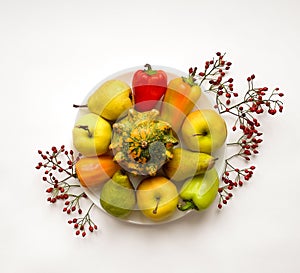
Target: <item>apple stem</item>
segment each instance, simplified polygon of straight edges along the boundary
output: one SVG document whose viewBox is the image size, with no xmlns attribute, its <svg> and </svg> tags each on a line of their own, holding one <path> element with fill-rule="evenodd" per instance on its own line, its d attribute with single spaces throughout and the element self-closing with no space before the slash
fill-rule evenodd
<svg viewBox="0 0 300 273">
<path fill-rule="evenodd" d="M 158 206 L 160 201 L 160 197 L 156 197 L 156 202 L 157 200 L 156 206 L 153 211 L 153 214 L 157 214 Z"/>
<path fill-rule="evenodd" d="M 208 134 L 206 133 L 198 133 L 196 134 L 191 135 L 193 136 L 206 136 Z"/>
<path fill-rule="evenodd" d="M 79 125 L 78 127 L 77 125 L 77 128 L 85 130 L 88 132 L 88 136 L 91 137 L 92 137 L 92 134 L 88 127 L 88 126 L 83 125 Z"/>
<path fill-rule="evenodd" d="M 73 107 L 76 108 L 85 108 L 89 106 L 87 104 L 81 105 L 73 104 Z"/>
</svg>

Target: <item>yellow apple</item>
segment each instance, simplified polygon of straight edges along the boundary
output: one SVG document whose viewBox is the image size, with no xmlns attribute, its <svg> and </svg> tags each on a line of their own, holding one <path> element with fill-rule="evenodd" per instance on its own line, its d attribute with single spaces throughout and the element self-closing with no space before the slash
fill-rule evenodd
<svg viewBox="0 0 300 273">
<path fill-rule="evenodd" d="M 195 151 L 199 151 L 205 153 L 211 154 L 215 151 L 219 149 L 224 143 L 226 139 L 227 135 L 227 129 L 226 124 L 223 118 L 215 111 L 211 109 L 201 109 L 193 112 L 188 115 L 184 122 L 181 130 L 182 138 L 184 143 L 190 150 Z"/>
<path fill-rule="evenodd" d="M 177 207 L 179 196 L 177 188 L 173 182 L 164 177 L 158 176 L 156 177 L 150 177 L 145 179 L 141 181 L 137 189 L 137 203 L 139 208 L 146 217 L 154 221 L 160 221 L 165 219 L 171 216 L 175 211 Z"/>
<path fill-rule="evenodd" d="M 100 155 L 106 153 L 108 150 L 112 135 L 112 131 L 111 126 L 108 122 L 98 115 L 93 113 L 89 113 L 82 116 L 77 120 L 73 129 L 73 143 L 78 152 L 86 156 L 91 156 Z"/>
</svg>

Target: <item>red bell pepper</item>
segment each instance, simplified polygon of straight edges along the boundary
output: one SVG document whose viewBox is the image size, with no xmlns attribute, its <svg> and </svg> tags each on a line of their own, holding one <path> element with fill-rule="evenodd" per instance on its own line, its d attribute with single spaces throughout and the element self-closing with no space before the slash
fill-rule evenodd
<svg viewBox="0 0 300 273">
<path fill-rule="evenodd" d="M 162 70 L 153 70 L 149 64 L 146 64 L 144 70 L 138 70 L 134 73 L 132 83 L 132 88 L 134 101 L 136 110 L 141 112 L 148 111 L 154 108 L 158 101 L 162 98 L 166 91 L 167 87 L 167 77 L 166 73 Z"/>
</svg>

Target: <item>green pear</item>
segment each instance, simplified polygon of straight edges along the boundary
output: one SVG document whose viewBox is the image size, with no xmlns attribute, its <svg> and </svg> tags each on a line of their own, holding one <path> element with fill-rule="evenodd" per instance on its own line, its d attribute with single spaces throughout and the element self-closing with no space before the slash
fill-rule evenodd
<svg viewBox="0 0 300 273">
<path fill-rule="evenodd" d="M 132 211 L 136 204 L 136 197 L 134 188 L 126 173 L 125 174 L 122 170 L 118 170 L 109 181 L 105 183 L 101 191 L 100 198 L 100 203 L 104 210 L 110 214 L 116 217 L 123 218 L 127 217 Z"/>
<path fill-rule="evenodd" d="M 180 148 L 175 148 L 173 151 L 173 158 L 164 165 L 163 168 L 166 175 L 173 181 L 177 182 L 182 181 L 190 177 L 204 173 L 213 167 L 215 163 L 216 159 L 212 156 L 208 154 L 198 152 L 194 152 Z"/>
</svg>

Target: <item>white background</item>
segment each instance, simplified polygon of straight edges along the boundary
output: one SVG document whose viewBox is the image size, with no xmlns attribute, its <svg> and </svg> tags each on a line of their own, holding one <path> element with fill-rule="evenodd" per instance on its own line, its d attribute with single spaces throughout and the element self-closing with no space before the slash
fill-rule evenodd
<svg viewBox="0 0 300 273">
<path fill-rule="evenodd" d="M 0 267 L 2 272 L 10 273 L 29 272 L 33 273 L 74 272 L 150 272 L 237 272 L 295 273 L 300 271 L 299 170 L 299 105 L 300 95 L 299 72 L 300 2 L 296 0 L 206 1 L 187 0 L 183 1 L 152 1 L 40 0 L 0 0 L 0 31 L 1 153 L 0 161 L 1 183 Z M 46 202 L 45 186 L 41 180 L 41 174 L 33 168 L 39 160 L 37 149 L 45 150 L 53 145 L 71 144 L 71 131 L 76 113 L 71 104 L 80 102 L 91 89 L 103 78 L 125 68 L 148 63 L 172 67 L 185 71 L 191 66 L 202 66 L 205 61 L 213 56 L 218 51 L 227 52 L 227 58 L 233 62 L 231 75 L 241 93 L 246 89 L 246 77 L 255 72 L 257 86 L 280 87 L 284 94 L 285 109 L 281 115 L 262 117 L 264 141 L 259 154 L 254 163 L 257 167 L 251 183 L 236 192 L 230 204 L 219 213 L 214 207 L 204 214 L 191 214 L 171 224 L 150 227 L 138 226 L 117 221 L 98 210 L 93 210 L 92 215 L 100 230 L 83 239 L 76 237 L 60 204 L 50 205 Z"/>
</svg>

